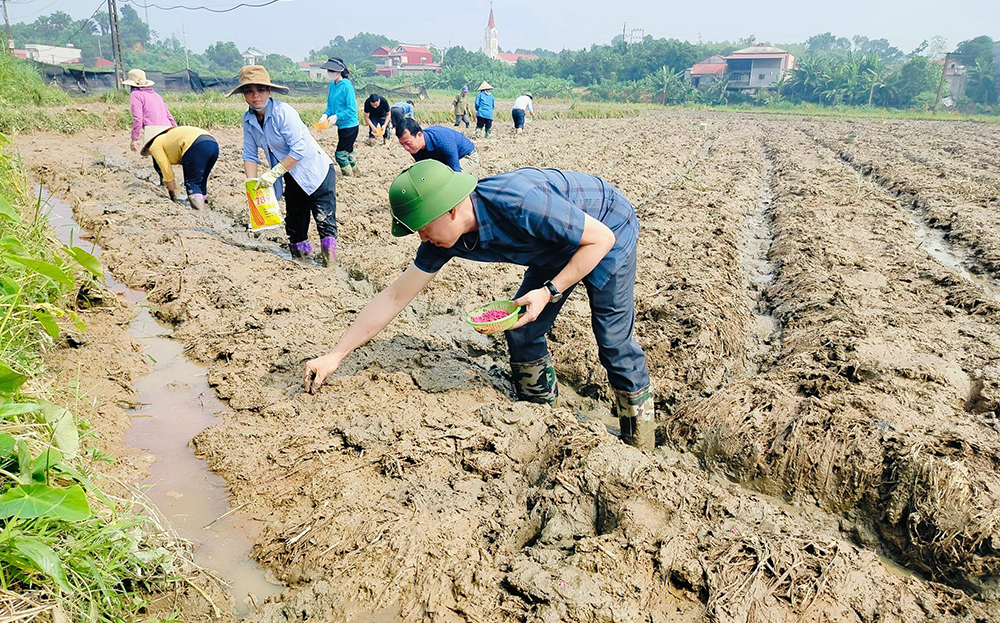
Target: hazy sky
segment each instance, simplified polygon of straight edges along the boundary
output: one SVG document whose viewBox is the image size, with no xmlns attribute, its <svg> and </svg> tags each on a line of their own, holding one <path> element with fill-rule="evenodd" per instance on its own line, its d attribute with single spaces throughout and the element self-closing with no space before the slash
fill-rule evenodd
<svg viewBox="0 0 1000 623">
<path fill-rule="evenodd" d="M 578 49 L 596 43 L 607 43 L 627 25 L 627 29 L 642 28 L 647 35 L 696 41 L 734 40 L 754 34 L 759 42 L 800 42 L 813 34 L 830 31 L 839 36 L 884 37 L 906 53 L 932 35 L 943 35 L 950 46 L 983 33 L 1000 40 L 1000 0 L 871 0 L 742 2 L 734 0 L 675 2 L 624 0 L 610 1 L 576 0 L 497 0 L 494 7 L 501 48 Z M 224 15 L 195 11 L 148 9 L 150 27 L 162 36 L 187 30 L 188 47 L 197 53 L 216 40 L 233 40 L 242 49 L 252 45 L 266 52 L 279 52 L 298 60 L 339 34 L 349 37 L 361 31 L 380 33 L 405 42 L 463 46 L 474 51 L 481 47 L 490 5 L 488 0 L 423 0 L 376 2 L 313 0 L 283 0 L 265 8 L 242 8 Z M 102 0 L 8 0 L 11 22 L 33 21 L 37 15 L 62 10 L 79 19 L 89 16 Z M 241 2 L 258 3 L 263 0 L 135 0 L 144 4 L 230 7 Z M 142 18 L 146 10 L 136 7 Z"/>
</svg>

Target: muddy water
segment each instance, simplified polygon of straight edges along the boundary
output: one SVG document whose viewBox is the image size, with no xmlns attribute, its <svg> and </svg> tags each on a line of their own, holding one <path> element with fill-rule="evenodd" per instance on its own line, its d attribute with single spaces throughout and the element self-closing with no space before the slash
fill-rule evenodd
<svg viewBox="0 0 1000 623">
<path fill-rule="evenodd" d="M 774 240 L 772 213 L 775 196 L 771 183 L 772 163 L 767 156 L 761 178 L 758 202 L 748 211 L 744 231 L 738 246 L 738 261 L 743 271 L 745 281 L 754 301 L 753 324 L 750 328 L 751 342 L 750 360 L 756 364 L 758 372 L 771 361 L 780 337 L 779 327 L 773 314 L 773 304 L 768 295 L 768 289 L 776 277 L 776 269 L 769 256 Z"/>
<path fill-rule="evenodd" d="M 131 411 L 132 423 L 126 435 L 128 445 L 144 449 L 154 457 L 145 484 L 152 485 L 146 493 L 175 531 L 194 545 L 194 559 L 197 564 L 213 572 L 229 585 L 236 602 L 237 615 L 247 614 L 253 605 L 280 591 L 282 587 L 268 581 L 263 571 L 250 558 L 252 527 L 237 513 L 230 514 L 229 496 L 222 478 L 210 472 L 204 462 L 196 457 L 189 443 L 194 436 L 217 421 L 215 415 L 226 409 L 207 384 L 205 368 L 184 357 L 182 345 L 170 339 L 171 331 L 155 321 L 145 305 L 145 293 L 130 289 L 115 280 L 110 273 L 105 273 L 107 289 L 138 306 L 128 332 L 144 344 L 143 354 L 154 366 L 150 373 L 135 383 L 141 406 Z M 99 257 L 102 251 L 95 243 L 82 243 L 88 236 L 73 219 L 71 207 L 43 192 L 44 201 L 51 207 L 47 217 L 59 240 L 68 244 L 71 240 Z"/>
<path fill-rule="evenodd" d="M 920 247 L 939 263 L 966 280 L 976 285 L 992 298 L 995 302 L 1000 302 L 1000 281 L 985 275 L 980 275 L 970 272 L 969 267 L 975 265 L 969 253 L 965 253 L 958 247 L 948 242 L 944 234 L 940 229 L 929 226 L 922 220 L 912 217 L 908 220 L 914 229 L 914 234 Z"/>
</svg>

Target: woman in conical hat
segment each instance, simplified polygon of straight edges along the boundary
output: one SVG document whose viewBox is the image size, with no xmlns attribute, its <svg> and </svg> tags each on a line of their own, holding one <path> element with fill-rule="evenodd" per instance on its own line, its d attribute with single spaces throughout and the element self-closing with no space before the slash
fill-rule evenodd
<svg viewBox="0 0 1000 623">
<path fill-rule="evenodd" d="M 480 130 L 485 129 L 485 137 L 490 138 L 494 117 L 495 99 L 491 92 L 494 87 L 484 80 L 478 89 L 478 93 L 475 99 L 474 105 L 476 110 L 476 118 L 477 122 L 476 131 L 476 137 L 479 137 Z"/>
</svg>

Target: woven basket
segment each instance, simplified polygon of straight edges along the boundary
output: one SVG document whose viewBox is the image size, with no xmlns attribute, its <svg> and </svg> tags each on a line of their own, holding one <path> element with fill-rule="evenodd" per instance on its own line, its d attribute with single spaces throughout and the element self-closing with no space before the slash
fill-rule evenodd
<svg viewBox="0 0 1000 623">
<path fill-rule="evenodd" d="M 465 318 L 465 322 L 472 326 L 476 331 L 482 334 L 491 334 L 507 330 L 517 322 L 522 307 L 509 300 L 499 300 L 477 308 L 468 313 Z M 500 310 L 508 313 L 508 316 L 494 321 L 479 323 L 473 321 L 472 318 L 480 316 L 485 313 L 493 310 Z"/>
</svg>

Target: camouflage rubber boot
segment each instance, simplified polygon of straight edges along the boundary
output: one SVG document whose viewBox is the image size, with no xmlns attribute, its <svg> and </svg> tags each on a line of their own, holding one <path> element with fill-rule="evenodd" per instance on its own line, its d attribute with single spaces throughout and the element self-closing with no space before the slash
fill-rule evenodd
<svg viewBox="0 0 1000 623">
<path fill-rule="evenodd" d="M 340 169 L 343 176 L 352 176 L 352 169 L 349 157 L 348 152 L 344 151 L 335 151 L 334 158 Z"/>
<path fill-rule="evenodd" d="M 551 355 L 547 355 L 543 358 L 530 362 L 511 362 L 512 375 L 518 400 L 547 404 L 553 404 L 558 396 L 558 386 Z"/>
<path fill-rule="evenodd" d="M 651 385 L 635 392 L 630 392 L 614 389 L 615 411 L 618 416 L 622 440 L 626 443 L 642 450 L 653 450 L 655 446 L 655 409 Z"/>
</svg>

